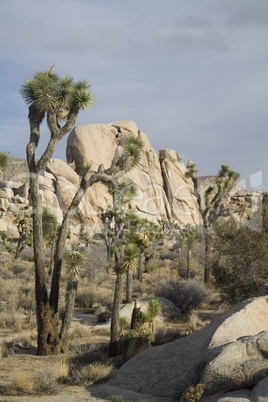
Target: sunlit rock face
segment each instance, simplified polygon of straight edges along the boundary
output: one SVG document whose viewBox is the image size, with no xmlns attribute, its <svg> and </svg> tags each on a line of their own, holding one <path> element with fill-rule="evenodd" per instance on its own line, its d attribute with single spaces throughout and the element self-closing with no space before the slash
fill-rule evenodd
<svg viewBox="0 0 268 402">
<path fill-rule="evenodd" d="M 73 164 L 77 173 L 81 175 L 83 172 L 83 167 L 85 163 L 91 163 L 91 170 L 96 170 L 100 164 L 104 164 L 104 168 L 108 168 L 111 164 L 115 154 L 120 151 L 125 140 L 129 135 L 138 136 L 142 139 L 144 146 L 139 165 L 125 175 L 136 184 L 138 191 L 137 196 L 132 200 L 131 205 L 134 208 L 143 216 L 151 220 L 156 221 L 160 219 L 170 219 L 174 220 L 181 226 L 188 224 L 194 225 L 201 224 L 201 217 L 197 201 L 194 193 L 193 184 L 191 180 L 185 178 L 186 167 L 177 153 L 171 150 L 161 150 L 159 155 L 152 147 L 147 136 L 139 130 L 134 122 L 127 120 L 122 120 L 117 122 L 109 124 L 95 124 L 80 126 L 73 129 L 69 136 L 67 144 L 67 159 L 68 163 Z M 103 202 L 103 194 L 96 193 L 96 198 L 92 197 L 91 204 L 94 209 Z"/>
</svg>

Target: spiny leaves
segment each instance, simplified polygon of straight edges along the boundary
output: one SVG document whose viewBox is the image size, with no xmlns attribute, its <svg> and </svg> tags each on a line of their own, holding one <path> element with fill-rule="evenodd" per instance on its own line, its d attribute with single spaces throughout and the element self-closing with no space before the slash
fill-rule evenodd
<svg viewBox="0 0 268 402">
<path fill-rule="evenodd" d="M 10 159 L 10 157 L 8 153 L 4 152 L 0 152 L 0 169 L 3 168 L 7 167 L 9 163 Z"/>
<path fill-rule="evenodd" d="M 90 108 L 93 103 L 93 96 L 90 91 L 89 89 L 90 87 L 88 82 L 84 80 L 81 80 L 76 83 L 74 87 L 75 101 L 75 103 L 78 109 L 85 110 Z"/>
<path fill-rule="evenodd" d="M 85 255 L 77 250 L 76 251 L 73 245 L 72 250 L 68 250 L 66 251 L 64 256 L 67 266 L 67 274 L 69 278 L 69 280 L 73 281 L 77 280 L 80 274 L 80 270 L 79 266 L 81 265 L 85 258 Z"/>
<path fill-rule="evenodd" d="M 58 223 L 57 224 L 57 219 L 51 211 L 47 208 L 43 208 L 42 219 L 42 227 L 44 239 L 47 241 L 51 240 L 51 238 L 57 227 Z"/>
<path fill-rule="evenodd" d="M 132 181 L 128 180 L 122 180 L 118 182 L 118 190 L 119 202 L 123 204 L 125 204 L 133 199 L 137 194 L 137 187 Z"/>
<path fill-rule="evenodd" d="M 123 253 L 123 262 L 121 265 L 121 272 L 129 272 L 136 268 L 138 261 L 139 254 L 140 252 L 138 246 L 134 243 L 127 243 L 124 248 Z"/>
<path fill-rule="evenodd" d="M 187 178 L 191 178 L 195 177 L 198 172 L 198 170 L 196 168 L 196 164 L 192 161 L 188 161 L 187 167 L 188 171 L 185 173 L 185 177 Z"/>
<path fill-rule="evenodd" d="M 132 167 L 136 166 L 139 163 L 141 152 L 144 146 L 144 144 L 140 137 L 131 136 L 127 139 L 125 147 L 126 149 L 129 153 L 131 157 L 132 161 Z"/>
<path fill-rule="evenodd" d="M 33 78 L 23 84 L 20 90 L 20 94 L 29 106 L 34 104 L 36 109 L 43 113 L 56 112 L 59 120 L 67 120 L 69 114 L 75 111 L 84 110 L 90 107 L 93 102 L 93 96 L 90 91 L 90 87 L 88 82 L 84 80 L 79 81 L 75 83 L 72 77 L 66 76 L 60 77 L 53 73 L 54 68 L 51 68 L 47 71 L 40 71 L 35 74 Z"/>
<path fill-rule="evenodd" d="M 52 109 L 55 104 L 57 100 L 57 95 L 58 83 L 59 77 L 49 71 L 40 71 L 35 74 L 33 78 L 23 84 L 20 90 L 20 93 L 27 104 L 32 105 L 30 104 L 35 103 L 38 108 L 43 111 L 47 111 Z"/>
</svg>

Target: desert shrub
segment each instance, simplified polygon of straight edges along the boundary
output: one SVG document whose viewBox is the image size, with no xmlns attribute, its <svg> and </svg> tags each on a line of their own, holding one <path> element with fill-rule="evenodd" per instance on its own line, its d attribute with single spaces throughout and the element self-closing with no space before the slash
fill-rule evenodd
<svg viewBox="0 0 268 402">
<path fill-rule="evenodd" d="M 7 267 L 3 266 L 1 266 L 0 269 L 0 279 L 5 279 L 3 280 L 11 279 L 15 278 L 15 277 L 14 273 L 10 271 Z"/>
<path fill-rule="evenodd" d="M 113 365 L 101 363 L 102 362 L 95 362 L 89 365 L 88 365 L 86 369 L 87 373 L 87 377 L 89 382 L 93 382 L 93 383 L 97 382 L 101 380 L 107 379 L 115 369 Z"/>
<path fill-rule="evenodd" d="M 160 345 L 171 342 L 182 337 L 181 331 L 177 329 L 165 328 L 160 328 L 156 331 L 155 336 L 154 345 Z"/>
<path fill-rule="evenodd" d="M 15 263 L 15 264 L 10 266 L 10 268 L 9 268 L 11 272 L 13 272 L 16 276 L 21 273 L 25 271 L 28 268 L 24 265 L 19 263 Z"/>
<path fill-rule="evenodd" d="M 163 297 L 169 300 L 179 308 L 184 314 L 188 314 L 192 309 L 196 308 L 209 297 L 210 293 L 207 287 L 203 284 L 193 279 L 182 281 L 171 279 L 161 284 L 157 290 L 156 295 L 160 297 Z"/>
<path fill-rule="evenodd" d="M 153 272 L 158 269 L 158 267 L 157 263 L 153 262 L 149 262 L 145 264 L 144 268 L 144 272 L 148 273 Z"/>
<path fill-rule="evenodd" d="M 110 402 L 124 402 L 124 400 L 122 396 L 116 395 L 112 395 L 111 400 L 110 398 Z"/>
<path fill-rule="evenodd" d="M 13 376 L 12 383 L 8 385 L 6 390 L 8 393 L 27 394 L 53 394 L 57 393 L 62 373 L 65 375 L 66 371 L 62 372 L 59 365 L 52 364 L 52 367 L 45 366 L 35 372 L 30 372 L 19 370 L 14 372 Z"/>
<path fill-rule="evenodd" d="M 14 373 L 13 378 L 12 385 L 9 386 L 9 392 L 13 390 L 13 392 L 24 393 L 30 393 L 33 391 L 34 385 L 34 379 L 32 373 L 27 372 L 23 371 L 19 371 Z"/>
<path fill-rule="evenodd" d="M 212 268 L 212 272 L 215 280 L 215 284 L 225 298 L 233 303 L 237 303 L 250 297 L 255 296 L 260 288 L 268 283 L 268 237 L 266 231 L 258 232 L 253 230 L 245 226 L 238 228 L 231 222 L 221 223 L 215 226 L 215 256 Z"/>
<path fill-rule="evenodd" d="M 15 331 L 19 331 L 21 328 L 20 313 L 19 315 L 18 311 L 13 308 L 9 308 L 6 310 L 1 312 L 0 315 L 0 327 L 5 328 L 11 328 L 15 330 Z"/>
<path fill-rule="evenodd" d="M 100 308 L 101 307 L 104 308 L 108 311 L 112 311 L 113 303 L 113 295 L 114 297 L 113 289 L 103 288 L 105 287 L 99 287 L 97 291 L 97 295 L 96 302 Z"/>
<path fill-rule="evenodd" d="M 96 300 L 96 291 L 92 288 L 94 287 L 88 287 L 90 288 L 86 288 L 78 289 L 75 301 L 77 307 L 84 308 L 91 307 L 95 304 Z"/>
<path fill-rule="evenodd" d="M 58 375 L 57 371 L 54 366 L 50 369 L 46 367 L 37 371 L 34 377 L 34 381 L 33 386 L 34 391 L 39 394 L 53 394 L 57 393 L 58 387 L 59 386 L 58 381 Z"/>
<path fill-rule="evenodd" d="M 194 312 L 192 311 L 187 315 L 187 319 L 188 329 L 190 332 L 194 332 L 199 329 L 200 329 L 205 326 L 210 322 L 208 321 L 203 321 L 201 317 L 199 316 L 198 312 Z"/>
<path fill-rule="evenodd" d="M 204 392 L 206 387 L 205 384 L 202 384 L 200 383 L 194 386 L 189 386 L 183 393 L 180 399 L 180 402 L 196 402 L 200 400 Z"/>
<path fill-rule="evenodd" d="M 82 338 L 89 337 L 89 336 L 91 332 L 91 328 L 88 327 L 79 323 L 76 323 L 71 329 L 68 334 L 68 340 L 73 340 L 78 338 Z"/>
</svg>

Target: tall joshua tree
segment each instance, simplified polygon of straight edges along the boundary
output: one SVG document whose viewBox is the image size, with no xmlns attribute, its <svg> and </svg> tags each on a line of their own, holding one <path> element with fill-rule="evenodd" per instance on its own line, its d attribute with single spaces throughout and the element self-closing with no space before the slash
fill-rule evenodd
<svg viewBox="0 0 268 402">
<path fill-rule="evenodd" d="M 117 196 L 117 179 L 125 172 L 132 168 L 139 159 L 140 145 L 141 140 L 136 137 L 129 137 L 125 143 L 120 156 L 115 157 L 110 168 L 105 170 L 101 164 L 97 172 L 90 172 L 87 168 L 81 180 L 80 185 L 63 219 L 57 238 L 50 294 L 47 287 L 43 241 L 42 220 L 42 200 L 39 188 L 39 175 L 46 167 L 59 141 L 73 128 L 80 110 L 84 110 L 90 107 L 93 102 L 93 97 L 90 91 L 88 82 L 83 80 L 76 82 L 70 77 L 60 77 L 54 73 L 53 67 L 46 71 L 39 71 L 28 81 L 23 84 L 20 91 L 23 98 L 29 106 L 30 139 L 26 149 L 28 166 L 30 177 L 30 194 L 33 211 L 33 238 L 35 269 L 35 288 L 38 334 L 38 355 L 57 354 L 60 349 L 60 340 L 58 326 L 58 305 L 62 262 L 65 243 L 68 233 L 70 219 L 77 211 L 86 190 L 96 182 L 102 182 L 113 190 L 114 200 Z M 45 117 L 50 131 L 50 137 L 46 149 L 37 161 L 35 155 L 40 137 L 40 127 Z"/>
<path fill-rule="evenodd" d="M 207 285 L 210 280 L 211 254 L 212 242 L 212 236 L 211 229 L 214 222 L 221 216 L 230 214 L 230 211 L 223 211 L 223 207 L 224 199 L 229 193 L 241 175 L 232 169 L 228 165 L 224 164 L 221 167 L 217 176 L 215 184 L 209 186 L 205 193 L 205 207 L 201 209 L 201 204 L 199 194 L 196 192 L 203 220 L 205 239 L 205 253 L 204 276 L 204 281 Z M 198 171 L 197 171 L 193 162 L 189 161 L 187 166 L 188 170 L 185 174 L 186 178 L 192 178 L 196 190 L 197 184 L 195 176 Z"/>
<path fill-rule="evenodd" d="M 224 199 L 229 193 L 234 186 L 236 182 L 239 178 L 240 174 L 232 169 L 227 165 L 221 165 L 221 167 L 217 177 L 215 185 L 209 186 L 205 193 L 205 206 L 204 210 L 201 210 L 203 221 L 205 236 L 205 258 L 204 277 L 204 281 L 207 285 L 210 280 L 211 257 L 212 241 L 212 236 L 211 229 L 213 224 L 220 216 L 224 215 L 228 215 L 231 211 L 223 211 L 223 205 Z"/>
</svg>

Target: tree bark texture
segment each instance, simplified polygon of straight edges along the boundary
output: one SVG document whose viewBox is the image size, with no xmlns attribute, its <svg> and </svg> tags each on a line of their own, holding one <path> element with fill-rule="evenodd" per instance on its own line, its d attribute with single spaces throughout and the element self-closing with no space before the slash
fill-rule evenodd
<svg viewBox="0 0 268 402">
<path fill-rule="evenodd" d="M 123 283 L 123 273 L 119 272 L 117 275 L 115 286 L 114 300 L 112 313 L 111 324 L 111 336 L 109 348 L 109 357 L 113 357 L 118 356 L 119 352 L 119 328 L 120 310 L 120 306 L 122 297 Z"/>
<path fill-rule="evenodd" d="M 137 278 L 142 284 L 143 276 L 143 253 L 141 252 L 139 256 L 138 269 L 138 273 Z"/>
<path fill-rule="evenodd" d="M 191 265 L 191 252 L 192 254 L 191 250 L 188 250 L 187 259 L 187 279 L 191 278 L 190 277 Z"/>
<path fill-rule="evenodd" d="M 65 312 L 59 336 L 62 344 L 65 342 L 70 325 L 73 318 L 74 312 L 74 308 L 75 300 L 77 289 L 77 281 L 69 281 L 67 285 L 66 298 L 66 303 Z"/>
<path fill-rule="evenodd" d="M 208 228 L 207 228 L 205 232 L 205 257 L 204 276 L 204 283 L 208 285 L 210 281 L 211 262 L 212 258 L 211 260 L 212 250 L 211 252 L 212 244 L 212 239 L 211 234 Z"/>
<path fill-rule="evenodd" d="M 126 303 L 132 303 L 132 287 L 133 277 L 131 272 L 127 272 L 126 277 Z"/>
</svg>

